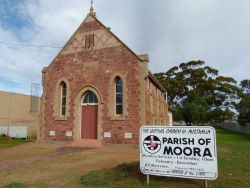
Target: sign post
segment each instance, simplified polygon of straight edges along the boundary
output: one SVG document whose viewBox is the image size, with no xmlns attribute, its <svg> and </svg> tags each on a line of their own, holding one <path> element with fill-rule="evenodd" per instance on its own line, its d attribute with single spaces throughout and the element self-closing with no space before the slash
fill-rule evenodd
<svg viewBox="0 0 250 188">
<path fill-rule="evenodd" d="M 149 185 L 149 175 L 147 175 L 147 185 Z"/>
<path fill-rule="evenodd" d="M 174 127 L 152 126 L 143 126 L 140 130 L 140 169 L 143 174 L 150 175 L 163 176 L 187 178 L 198 179 L 204 179 L 204 186 L 207 187 L 207 180 L 212 180 L 216 179 L 218 175 L 216 142 L 216 133 L 214 128 L 210 127 L 200 127 L 196 126 L 188 127 Z"/>
<path fill-rule="evenodd" d="M 204 188 L 208 188 L 208 184 L 207 180 L 204 180 Z"/>
</svg>

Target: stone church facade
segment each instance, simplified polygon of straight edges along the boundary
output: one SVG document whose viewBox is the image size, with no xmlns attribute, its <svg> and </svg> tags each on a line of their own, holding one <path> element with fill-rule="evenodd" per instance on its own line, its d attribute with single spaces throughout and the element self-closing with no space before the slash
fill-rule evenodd
<svg viewBox="0 0 250 188">
<path fill-rule="evenodd" d="M 91 8 L 90 12 L 80 26 L 48 67 L 43 68 L 42 72 L 43 76 L 42 80 L 44 89 L 42 99 L 42 125 L 40 129 L 40 136 L 42 140 L 49 141 L 72 141 L 82 139 L 96 139 L 104 143 L 111 143 L 134 144 L 139 143 L 139 128 L 143 125 L 168 125 L 168 106 L 164 96 L 166 92 L 162 86 L 148 69 L 149 60 L 148 55 L 137 55 L 97 19 L 95 12 Z"/>
</svg>

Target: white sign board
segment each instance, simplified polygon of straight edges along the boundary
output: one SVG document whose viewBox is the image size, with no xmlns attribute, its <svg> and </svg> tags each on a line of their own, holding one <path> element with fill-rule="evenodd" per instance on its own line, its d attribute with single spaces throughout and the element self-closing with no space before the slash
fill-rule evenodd
<svg viewBox="0 0 250 188">
<path fill-rule="evenodd" d="M 214 128 L 210 127 L 183 127 L 173 127 L 151 126 L 143 126 L 140 130 L 140 168 L 142 173 L 150 175 L 165 176 L 186 178 L 199 179 L 208 179 L 212 180 L 216 179 L 218 175 L 216 141 L 216 133 Z"/>
</svg>

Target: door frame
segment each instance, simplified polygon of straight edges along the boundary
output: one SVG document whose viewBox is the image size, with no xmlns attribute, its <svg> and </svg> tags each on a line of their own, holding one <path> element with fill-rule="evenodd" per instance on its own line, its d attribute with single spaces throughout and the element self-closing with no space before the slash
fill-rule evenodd
<svg viewBox="0 0 250 188">
<path fill-rule="evenodd" d="M 85 86 L 81 89 L 80 90 L 75 98 L 75 103 L 74 118 L 75 116 L 74 123 L 74 128 L 73 132 L 74 132 L 73 136 L 73 140 L 76 140 L 81 139 L 81 135 L 82 117 L 82 106 L 83 98 L 86 94 L 87 92 L 92 91 L 96 96 L 98 100 L 97 106 L 98 104 L 97 127 L 97 139 L 98 141 L 102 141 L 103 139 L 103 126 L 102 128 L 103 120 L 103 98 L 100 92 L 96 87 L 91 85 L 86 85 L 88 86 Z"/>
</svg>

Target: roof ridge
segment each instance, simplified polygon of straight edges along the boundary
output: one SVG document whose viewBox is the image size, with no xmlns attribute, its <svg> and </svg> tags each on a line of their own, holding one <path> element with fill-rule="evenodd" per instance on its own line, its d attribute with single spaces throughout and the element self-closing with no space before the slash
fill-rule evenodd
<svg viewBox="0 0 250 188">
<path fill-rule="evenodd" d="M 76 34 L 82 25 L 87 19 L 90 16 L 94 19 L 108 32 L 114 37 L 124 46 L 140 61 L 142 62 L 145 61 L 141 58 L 132 50 L 118 37 L 107 27 L 96 17 L 96 13 L 95 12 L 92 12 L 88 13 L 86 17 L 77 28 L 71 36 L 67 41 L 60 51 L 59 51 L 55 57 L 47 67 L 48 69 L 58 57 L 63 51 L 72 39 Z"/>
</svg>

